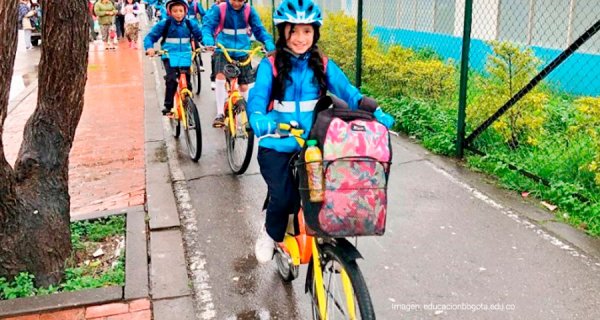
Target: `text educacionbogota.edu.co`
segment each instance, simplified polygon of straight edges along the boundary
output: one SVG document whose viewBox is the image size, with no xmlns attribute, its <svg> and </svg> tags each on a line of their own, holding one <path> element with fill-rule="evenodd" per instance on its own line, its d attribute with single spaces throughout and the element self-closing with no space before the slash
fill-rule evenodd
<svg viewBox="0 0 600 320">
<path fill-rule="evenodd" d="M 476 304 L 465 303 L 447 304 L 430 303 L 428 304 L 392 304 L 392 310 L 411 312 L 412 311 L 469 311 L 473 312 L 488 311 L 512 311 L 516 308 L 514 304 L 505 304 L 501 303 L 491 304 L 482 304 L 484 303 Z"/>
</svg>

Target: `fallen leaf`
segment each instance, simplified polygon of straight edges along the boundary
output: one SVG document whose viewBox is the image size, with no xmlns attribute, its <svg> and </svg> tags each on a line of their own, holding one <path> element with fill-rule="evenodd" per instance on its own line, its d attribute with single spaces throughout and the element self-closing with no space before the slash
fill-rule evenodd
<svg viewBox="0 0 600 320">
<path fill-rule="evenodd" d="M 541 204 L 547 208 L 548 210 L 553 211 L 557 209 L 558 208 L 557 206 L 544 201 L 541 201 Z"/>
</svg>

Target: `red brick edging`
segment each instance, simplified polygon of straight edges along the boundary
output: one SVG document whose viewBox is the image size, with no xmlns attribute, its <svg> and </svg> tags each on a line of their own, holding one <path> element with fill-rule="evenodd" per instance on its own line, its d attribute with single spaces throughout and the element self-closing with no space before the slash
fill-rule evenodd
<svg viewBox="0 0 600 320">
<path fill-rule="evenodd" d="M 50 313 L 36 314 L 6 318 L 4 320 L 152 320 L 151 304 L 148 299 L 140 299 L 121 303 L 113 303 L 101 305 L 77 308 L 59 311 Z"/>
</svg>

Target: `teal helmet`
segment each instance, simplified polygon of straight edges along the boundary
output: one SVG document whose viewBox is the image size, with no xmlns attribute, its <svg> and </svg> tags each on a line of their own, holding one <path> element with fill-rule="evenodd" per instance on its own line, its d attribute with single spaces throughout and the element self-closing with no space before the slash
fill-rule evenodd
<svg viewBox="0 0 600 320">
<path fill-rule="evenodd" d="M 323 25 L 323 20 L 321 11 L 317 5 L 311 0 L 283 0 L 282 2 L 273 15 L 274 24 L 278 25 L 286 22 L 296 24 L 313 24 L 319 26 Z"/>
</svg>

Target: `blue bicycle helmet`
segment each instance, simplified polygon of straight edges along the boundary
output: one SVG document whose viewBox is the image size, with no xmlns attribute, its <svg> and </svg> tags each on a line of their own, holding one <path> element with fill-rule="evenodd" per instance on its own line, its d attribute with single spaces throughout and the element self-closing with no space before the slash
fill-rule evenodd
<svg viewBox="0 0 600 320">
<path fill-rule="evenodd" d="M 185 11 L 186 15 L 189 9 L 189 6 L 187 2 L 187 0 L 168 0 L 166 3 L 165 8 L 166 6 L 167 13 L 170 17 L 171 13 L 171 7 L 176 4 L 181 5 L 183 5 L 185 9 Z"/>
<path fill-rule="evenodd" d="M 286 22 L 296 24 L 312 24 L 320 26 L 323 24 L 323 20 L 321 11 L 317 5 L 311 0 L 284 0 L 275 12 L 273 16 L 274 24 L 278 25 Z"/>
</svg>

